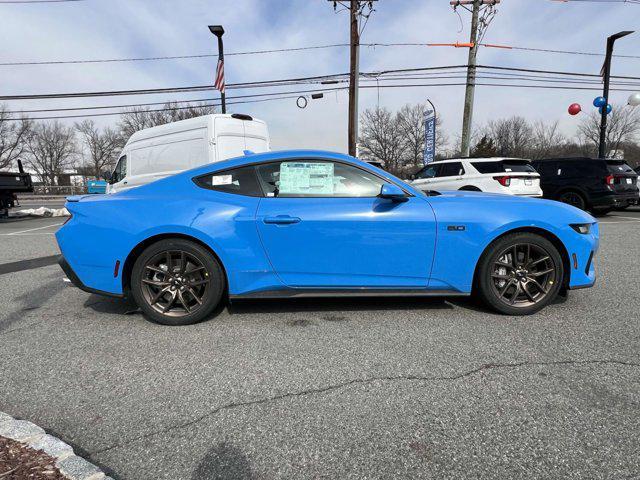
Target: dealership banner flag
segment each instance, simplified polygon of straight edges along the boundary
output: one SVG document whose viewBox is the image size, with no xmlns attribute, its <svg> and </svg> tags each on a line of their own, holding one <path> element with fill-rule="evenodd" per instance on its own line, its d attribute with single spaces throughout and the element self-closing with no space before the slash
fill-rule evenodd
<svg viewBox="0 0 640 480">
<path fill-rule="evenodd" d="M 424 112 L 425 128 L 425 139 L 424 158 L 423 160 L 425 165 L 433 162 L 435 158 L 436 128 L 436 111 L 432 108 L 428 107 Z"/>
</svg>

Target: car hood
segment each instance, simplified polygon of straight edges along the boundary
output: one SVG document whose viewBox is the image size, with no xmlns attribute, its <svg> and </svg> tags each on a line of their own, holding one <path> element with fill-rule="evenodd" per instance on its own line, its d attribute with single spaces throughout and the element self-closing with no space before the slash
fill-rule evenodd
<svg viewBox="0 0 640 480">
<path fill-rule="evenodd" d="M 494 193 L 477 192 L 469 191 L 442 191 L 436 198 L 449 199 L 454 202 L 458 201 L 469 206 L 469 202 L 473 202 L 473 206 L 488 212 L 492 210 L 499 211 L 518 211 L 522 213 L 536 213 L 536 217 L 545 217 L 550 214 L 556 216 L 561 216 L 566 220 L 575 223 L 597 223 L 596 219 L 588 213 L 570 205 L 560 202 L 546 199 L 525 197 Z"/>
</svg>

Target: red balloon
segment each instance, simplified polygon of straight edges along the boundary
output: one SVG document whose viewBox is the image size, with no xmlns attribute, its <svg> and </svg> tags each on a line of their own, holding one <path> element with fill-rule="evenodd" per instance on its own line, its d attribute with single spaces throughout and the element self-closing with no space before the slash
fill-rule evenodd
<svg viewBox="0 0 640 480">
<path fill-rule="evenodd" d="M 581 112 L 581 108 L 580 104 L 576 103 L 572 104 L 571 104 L 568 109 L 568 113 L 573 116 L 574 116 L 580 113 Z"/>
</svg>

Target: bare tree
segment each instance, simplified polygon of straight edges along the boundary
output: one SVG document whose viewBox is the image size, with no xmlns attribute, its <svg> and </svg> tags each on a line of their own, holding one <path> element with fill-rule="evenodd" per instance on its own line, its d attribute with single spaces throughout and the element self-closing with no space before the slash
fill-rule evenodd
<svg viewBox="0 0 640 480">
<path fill-rule="evenodd" d="M 493 140 L 498 155 L 504 157 L 528 157 L 532 146 L 533 129 L 523 117 L 518 116 L 514 116 L 510 118 L 490 121 L 485 128 L 484 134 Z"/>
<path fill-rule="evenodd" d="M 620 105 L 614 105 L 612 111 L 607 120 L 606 143 L 608 152 L 619 150 L 625 142 L 633 142 L 637 139 L 640 132 L 640 110 L 631 107 Z M 584 118 L 578 127 L 579 136 L 584 142 L 593 146 L 595 153 L 598 149 L 600 133 L 600 121 L 601 117 L 597 112 L 593 112 L 585 118 Z"/>
<path fill-rule="evenodd" d="M 122 114 L 118 125 L 122 136 L 126 140 L 134 133 L 139 130 L 190 118 L 211 114 L 216 112 L 215 107 L 204 103 L 196 104 L 190 104 L 181 106 L 175 102 L 170 102 L 165 104 L 161 109 L 151 109 L 147 107 L 136 107 L 129 110 Z"/>
<path fill-rule="evenodd" d="M 117 154 L 124 144 L 122 137 L 116 130 L 108 127 L 100 130 L 92 120 L 86 120 L 75 125 L 76 130 L 80 133 L 82 144 L 87 154 L 87 160 L 85 164 L 88 168 L 86 169 L 88 174 L 98 178 L 105 169 L 111 169 L 117 159 Z"/>
<path fill-rule="evenodd" d="M 4 104 L 0 106 L 0 170 L 11 168 L 14 162 L 24 154 L 27 144 L 27 140 L 32 128 L 32 123 L 26 116 L 22 116 L 17 120 L 11 120 L 12 116 L 8 112 L 7 108 Z"/>
<path fill-rule="evenodd" d="M 397 117 L 398 125 L 404 137 L 405 145 L 406 164 L 411 165 L 417 165 L 422 163 L 424 157 L 425 141 L 425 131 L 426 125 L 424 113 L 427 108 L 426 104 L 418 104 L 412 105 L 406 104 L 401 109 Z M 442 124 L 442 120 L 440 116 L 436 116 L 436 153 L 441 152 L 445 149 L 448 142 L 447 136 L 441 128 Z"/>
<path fill-rule="evenodd" d="M 34 126 L 33 133 L 29 138 L 28 149 L 29 156 L 27 163 L 39 176 L 45 185 L 56 185 L 57 178 L 67 169 L 73 166 L 76 150 L 74 130 L 56 121 L 51 123 L 39 123 Z"/>
<path fill-rule="evenodd" d="M 566 137 L 558 130 L 558 122 L 547 124 L 542 121 L 536 121 L 533 126 L 532 133 L 531 152 L 529 156 L 535 159 L 542 158 L 546 158 L 559 155 L 567 141 Z"/>
<path fill-rule="evenodd" d="M 394 115 L 386 108 L 365 109 L 361 117 L 361 129 L 359 143 L 363 158 L 383 162 L 387 170 L 394 174 L 400 174 L 407 162 L 405 154 L 406 144 L 402 130 L 399 124 L 398 115 Z"/>
</svg>

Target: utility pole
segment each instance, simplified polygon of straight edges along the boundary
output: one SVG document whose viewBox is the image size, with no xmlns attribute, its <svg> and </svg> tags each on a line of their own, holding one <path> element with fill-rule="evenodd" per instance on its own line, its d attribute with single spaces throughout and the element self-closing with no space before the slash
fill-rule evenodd
<svg viewBox="0 0 640 480">
<path fill-rule="evenodd" d="M 473 0 L 471 30 L 469 43 L 473 45 L 469 49 L 464 105 L 461 146 L 461 157 L 468 157 L 470 154 L 471 128 L 472 123 L 475 89 L 476 65 L 478 46 L 478 31 L 479 15 L 481 0 Z"/>
<path fill-rule="evenodd" d="M 333 3 L 335 12 L 339 4 L 342 10 L 348 10 L 350 19 L 350 68 L 349 91 L 348 134 L 348 154 L 355 157 L 357 153 L 358 133 L 358 109 L 359 71 L 359 59 L 360 37 L 369 17 L 374 12 L 373 3 L 379 0 L 327 0 Z M 359 18 L 364 18 L 363 26 L 360 25 Z"/>
<path fill-rule="evenodd" d="M 360 45 L 358 24 L 359 0 L 350 0 L 350 70 L 349 93 L 349 108 L 348 131 L 348 154 L 355 157 L 357 153 L 358 129 L 358 100 L 359 78 L 359 45 Z"/>
<path fill-rule="evenodd" d="M 473 116 L 474 99 L 476 76 L 476 62 L 479 45 L 487 28 L 496 12 L 493 7 L 498 4 L 501 0 L 453 0 L 449 2 L 455 10 L 459 5 L 470 11 L 472 16 L 469 44 L 469 48 L 467 74 L 464 105 L 461 144 L 461 157 L 468 157 L 470 153 L 471 131 Z M 481 8 L 486 5 L 485 9 Z M 471 6 L 470 10 L 467 6 Z"/>
<path fill-rule="evenodd" d="M 602 68 L 601 73 L 604 85 L 603 90 L 603 96 L 605 100 L 605 104 L 601 108 L 601 119 L 599 145 L 599 158 L 606 159 L 606 147 L 607 149 L 606 141 L 607 119 L 608 113 L 610 80 L 612 55 L 615 41 L 634 32 L 632 31 L 622 31 L 607 38 L 606 54 L 605 61 Z"/>
</svg>

